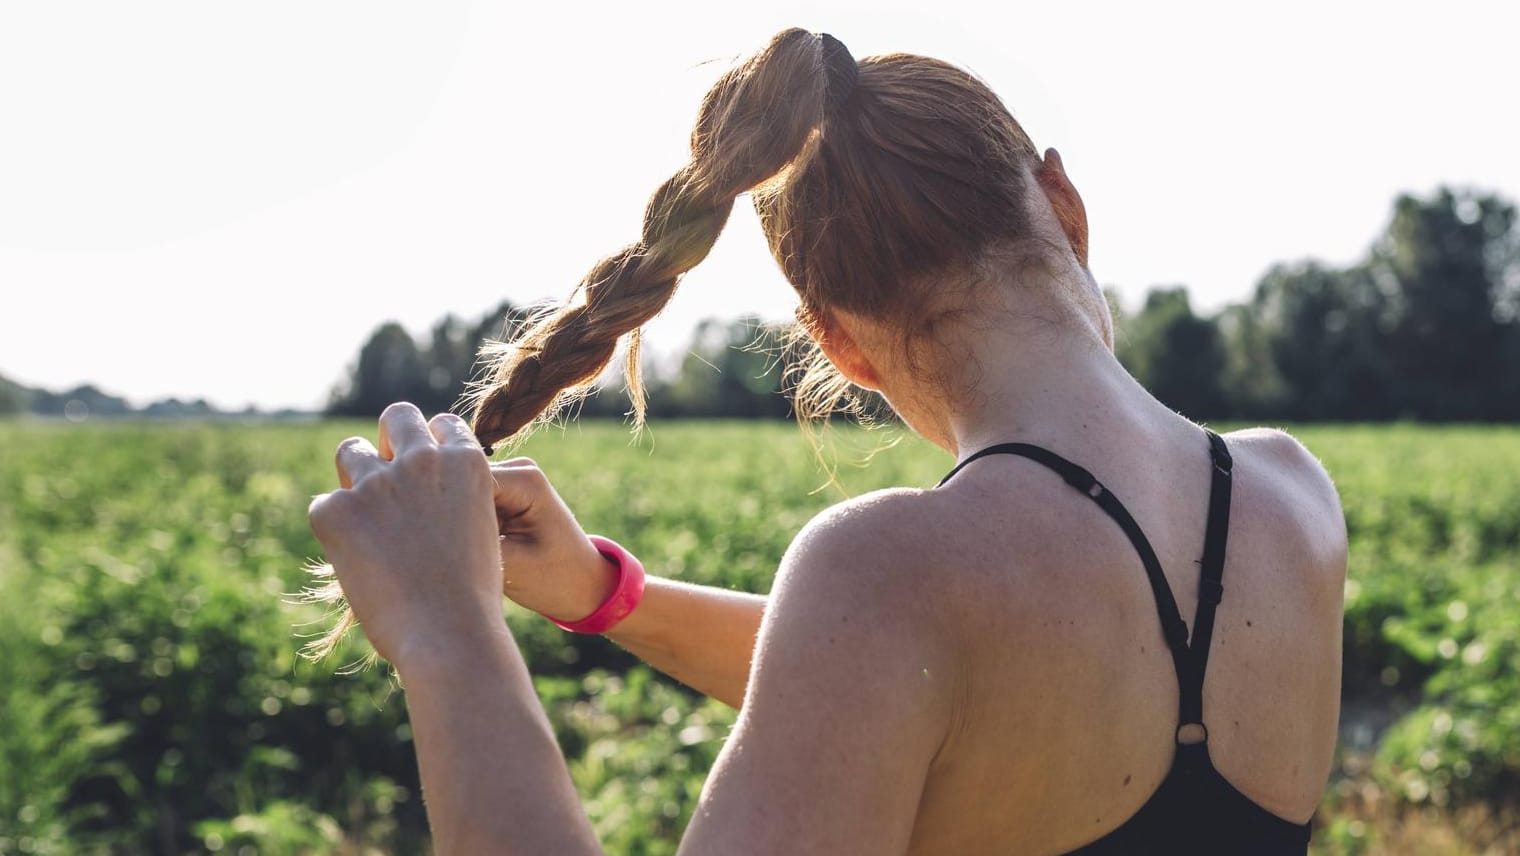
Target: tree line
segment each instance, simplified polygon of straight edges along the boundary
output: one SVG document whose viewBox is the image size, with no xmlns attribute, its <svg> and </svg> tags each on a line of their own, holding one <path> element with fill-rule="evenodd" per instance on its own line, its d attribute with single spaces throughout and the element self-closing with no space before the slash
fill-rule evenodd
<svg viewBox="0 0 1520 856">
<path fill-rule="evenodd" d="M 1308 260 L 1275 265 L 1261 278 L 1250 297 L 1212 314 L 1196 313 L 1183 286 L 1153 288 L 1134 310 L 1121 306 L 1113 294 L 1118 358 L 1160 400 L 1191 418 L 1300 421 L 1381 420 L 1520 421 L 1520 233 L 1514 204 L 1492 193 L 1443 187 L 1427 198 L 1404 194 L 1395 200 L 1389 224 L 1360 262 L 1343 268 Z M 528 315 L 525 309 L 504 303 L 472 323 L 448 315 L 419 341 L 398 324 L 388 322 L 373 333 L 333 394 L 328 413 L 370 417 L 394 400 L 411 400 L 429 412 L 458 408 L 467 383 L 481 369 L 476 356 L 483 341 L 504 337 Z M 679 366 L 654 373 L 649 383 L 649 414 L 670 417 L 785 418 L 790 412 L 784 381 L 792 352 L 782 346 L 782 331 L 749 318 L 701 323 Z M 616 383 L 586 400 L 582 416 L 621 416 L 629 409 Z"/>
<path fill-rule="evenodd" d="M 284 420 L 310 418 L 310 414 L 288 408 L 276 410 L 262 410 L 251 405 L 236 411 L 219 409 L 203 398 L 184 400 L 173 397 L 158 399 L 141 406 L 135 406 L 126 399 L 103 390 L 93 384 L 82 384 L 60 391 L 29 387 L 0 374 L 0 417 L 24 414 L 77 422 L 93 419 L 141 418 L 161 420 L 196 419 L 229 419 Z"/>
<path fill-rule="evenodd" d="M 528 318 L 531 310 L 506 302 L 470 323 L 450 314 L 434 324 L 420 341 L 395 322 L 384 323 L 366 341 L 344 379 L 333 390 L 326 411 L 329 415 L 373 417 L 392 401 L 406 400 L 415 403 L 425 412 L 464 411 L 467 386 L 486 368 L 477 355 L 486 342 L 510 339 L 513 331 Z M 791 409 L 781 385 L 782 366 L 786 364 L 783 330 L 751 316 L 727 321 L 712 319 L 700 322 L 680 364 L 674 371 L 646 371 L 646 390 L 649 414 L 662 417 L 751 418 L 787 418 Z M 621 417 L 631 409 L 626 396 L 615 383 L 601 387 L 577 407 L 579 416 Z"/>
</svg>

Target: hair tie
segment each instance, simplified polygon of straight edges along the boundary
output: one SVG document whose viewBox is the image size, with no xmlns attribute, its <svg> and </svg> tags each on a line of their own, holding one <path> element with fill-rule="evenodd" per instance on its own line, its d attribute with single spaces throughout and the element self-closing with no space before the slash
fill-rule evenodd
<svg viewBox="0 0 1520 856">
<path fill-rule="evenodd" d="M 827 112 L 834 112 L 841 108 L 853 95 L 858 79 L 858 64 L 843 44 L 830 34 L 819 34 L 822 61 L 826 77 L 825 94 L 825 108 Z"/>
</svg>

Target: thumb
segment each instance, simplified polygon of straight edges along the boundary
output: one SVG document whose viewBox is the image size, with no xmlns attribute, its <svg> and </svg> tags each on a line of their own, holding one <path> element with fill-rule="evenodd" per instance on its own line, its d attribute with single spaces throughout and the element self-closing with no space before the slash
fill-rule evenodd
<svg viewBox="0 0 1520 856">
<path fill-rule="evenodd" d="M 553 489 L 547 477 L 531 458 L 515 458 L 507 461 L 492 464 L 491 468 L 494 484 L 493 498 L 501 531 L 522 531 L 532 528 L 536 516 L 534 512 L 553 502 Z"/>
</svg>

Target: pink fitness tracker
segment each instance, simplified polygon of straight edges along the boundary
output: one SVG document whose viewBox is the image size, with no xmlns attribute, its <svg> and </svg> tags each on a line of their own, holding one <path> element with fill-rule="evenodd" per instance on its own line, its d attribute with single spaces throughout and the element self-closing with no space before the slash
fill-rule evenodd
<svg viewBox="0 0 1520 856">
<path fill-rule="evenodd" d="M 618 574 L 613 592 L 595 611 L 580 620 L 572 622 L 563 622 L 548 616 L 551 621 L 564 630 L 585 634 L 602 634 L 614 627 L 629 615 L 640 602 L 645 588 L 645 572 L 639 560 L 623 547 L 610 539 L 596 535 L 586 536 L 602 555 L 616 566 Z"/>
</svg>

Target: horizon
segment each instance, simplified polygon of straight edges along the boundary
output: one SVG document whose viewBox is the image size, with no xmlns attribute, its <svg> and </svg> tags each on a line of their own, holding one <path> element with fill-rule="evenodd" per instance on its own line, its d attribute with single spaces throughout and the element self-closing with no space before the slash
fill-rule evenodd
<svg viewBox="0 0 1520 856">
<path fill-rule="evenodd" d="M 251 9 L 159 2 L 123 8 L 97 1 L 86 16 L 48 4 L 0 9 L 0 107 L 12 121 L 0 170 L 0 283 L 20 310 L 0 315 L 0 376 L 60 392 L 88 383 L 139 406 L 162 398 L 205 399 L 223 410 L 319 410 L 372 330 L 391 319 L 416 334 L 447 313 L 476 318 L 498 303 L 562 299 L 595 260 L 634 239 L 647 196 L 679 164 L 700 96 L 728 63 L 793 23 L 836 34 L 857 57 L 899 49 L 930 54 L 970 68 L 993 86 L 1040 147 L 1058 148 L 1089 208 L 1094 276 L 1133 306 L 1150 287 L 1184 284 L 1200 313 L 1246 299 L 1270 264 L 1313 258 L 1341 267 L 1362 259 L 1401 193 L 1429 196 L 1439 185 L 1474 188 L 1520 202 L 1520 122 L 1508 110 L 1508 43 L 1520 13 L 1493 3 L 1454 3 L 1439 17 L 1367 4 L 1288 4 L 1249 17 L 1249 35 L 1212 5 L 1179 2 L 1141 10 L 1117 3 L 993 15 L 970 4 L 778 4 L 711 17 L 693 3 L 660 17 L 612 6 L 590 27 L 584 9 L 508 9 L 453 0 L 423 8 L 352 1 L 314 7 L 283 1 Z M 788 318 L 796 301 L 769 256 L 750 207 L 742 201 L 709 259 L 692 272 L 647 335 L 653 352 L 678 355 L 702 318 Z"/>
</svg>

